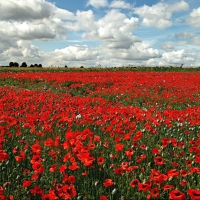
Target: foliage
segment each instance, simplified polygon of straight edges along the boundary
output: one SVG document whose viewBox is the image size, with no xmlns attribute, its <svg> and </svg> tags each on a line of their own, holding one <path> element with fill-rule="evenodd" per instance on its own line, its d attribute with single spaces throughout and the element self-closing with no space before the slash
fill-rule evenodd
<svg viewBox="0 0 200 200">
<path fill-rule="evenodd" d="M 199 103 L 200 91 L 200 77 L 198 72 L 143 72 L 119 71 L 89 72 L 85 71 L 79 72 L 75 71 L 66 73 L 58 72 L 48 72 L 44 70 L 37 72 L 38 68 L 33 72 L 1 72 L 0 79 L 0 199 L 53 199 L 117 200 L 126 199 L 130 200 L 137 199 L 182 199 L 199 199 L 200 193 L 200 125 L 200 107 Z"/>
</svg>

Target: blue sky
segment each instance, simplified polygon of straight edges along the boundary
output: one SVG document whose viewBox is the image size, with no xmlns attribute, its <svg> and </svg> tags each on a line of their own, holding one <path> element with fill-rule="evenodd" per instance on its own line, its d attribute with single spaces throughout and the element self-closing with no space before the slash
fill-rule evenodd
<svg viewBox="0 0 200 200">
<path fill-rule="evenodd" d="M 25 61 L 28 65 L 37 63 L 41 63 L 44 66 L 66 66 L 77 67 L 84 66 L 89 67 L 101 65 L 102 67 L 125 66 L 130 65 L 139 66 L 143 65 L 148 66 L 180 66 L 182 63 L 185 66 L 200 66 L 200 5 L 198 0 L 137 0 L 139 1 L 122 0 L 29 0 L 27 5 L 27 0 L 7 0 L 0 3 L 0 65 L 7 65 L 11 61 L 20 63 Z"/>
</svg>

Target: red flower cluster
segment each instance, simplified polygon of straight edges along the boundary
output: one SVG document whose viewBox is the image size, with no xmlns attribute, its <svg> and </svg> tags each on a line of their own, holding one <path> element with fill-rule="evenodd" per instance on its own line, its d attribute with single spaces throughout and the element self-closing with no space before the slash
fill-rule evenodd
<svg viewBox="0 0 200 200">
<path fill-rule="evenodd" d="M 28 199 L 95 199 L 106 200 L 112 197 L 118 199 L 157 199 L 161 198 L 170 199 L 190 199 L 195 200 L 200 199 L 199 183 L 200 173 L 200 106 L 199 102 L 200 78 L 199 73 L 157 73 L 135 72 L 96 72 L 42 73 L 1 73 L 1 81 L 8 79 L 10 85 L 0 86 L 0 166 L 1 170 L 0 187 L 0 199 L 18 199 L 21 195 Z"/>
</svg>

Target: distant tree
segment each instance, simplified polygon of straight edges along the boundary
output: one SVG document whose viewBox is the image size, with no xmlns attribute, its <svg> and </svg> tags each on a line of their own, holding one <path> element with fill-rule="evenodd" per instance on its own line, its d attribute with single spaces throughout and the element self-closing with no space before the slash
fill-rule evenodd
<svg viewBox="0 0 200 200">
<path fill-rule="evenodd" d="M 27 67 L 26 61 L 25 63 L 24 61 L 21 65 L 21 67 Z"/>
<path fill-rule="evenodd" d="M 12 62 L 10 62 L 9 65 L 9 67 L 14 67 L 14 63 Z"/>
<path fill-rule="evenodd" d="M 42 68 L 42 64 L 39 64 L 38 67 Z"/>
<path fill-rule="evenodd" d="M 33 68 L 35 66 L 32 64 L 31 63 L 30 68 Z"/>
<path fill-rule="evenodd" d="M 80 68 L 84 68 L 82 65 Z"/>
<path fill-rule="evenodd" d="M 38 64 L 35 64 L 34 67 L 38 67 Z"/>
<path fill-rule="evenodd" d="M 67 64 L 66 66 L 65 64 L 65 68 L 68 68 Z"/>
<path fill-rule="evenodd" d="M 16 62 L 14 62 L 13 65 L 15 67 L 19 67 L 19 64 Z"/>
</svg>

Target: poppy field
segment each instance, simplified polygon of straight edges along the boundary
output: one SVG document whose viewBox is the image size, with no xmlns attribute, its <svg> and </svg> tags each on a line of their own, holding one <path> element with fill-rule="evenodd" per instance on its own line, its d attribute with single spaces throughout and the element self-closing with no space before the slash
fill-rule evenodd
<svg viewBox="0 0 200 200">
<path fill-rule="evenodd" d="M 200 200 L 200 72 L 138 72 L 118 71 L 84 72 L 0 72 L 0 200 L 20 200 L 57 200 L 61 199 L 68 200 L 146 200 L 154 199 L 167 200 Z"/>
</svg>

